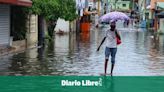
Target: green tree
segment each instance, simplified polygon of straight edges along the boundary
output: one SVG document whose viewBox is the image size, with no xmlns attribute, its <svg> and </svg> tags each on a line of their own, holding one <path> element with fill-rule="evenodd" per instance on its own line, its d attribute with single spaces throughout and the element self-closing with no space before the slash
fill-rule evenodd
<svg viewBox="0 0 164 92">
<path fill-rule="evenodd" d="M 72 21 L 73 20 L 77 17 L 76 12 L 76 8 L 75 1 L 73 0 L 32 0 L 33 4 L 31 8 L 29 8 L 29 12 L 32 14 L 36 14 L 40 16 L 44 16 L 42 17 L 45 18 L 48 25 L 48 32 L 50 36 L 53 36 L 53 30 L 55 26 L 55 24 L 57 20 L 59 17 L 64 19 L 68 21 Z"/>
</svg>

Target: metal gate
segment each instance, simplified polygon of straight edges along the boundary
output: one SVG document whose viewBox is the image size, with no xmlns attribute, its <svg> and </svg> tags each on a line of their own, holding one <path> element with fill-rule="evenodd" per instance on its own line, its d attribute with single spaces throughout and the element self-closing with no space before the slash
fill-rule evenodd
<svg viewBox="0 0 164 92">
<path fill-rule="evenodd" d="M 7 5 L 0 4 L 0 45 L 9 45 L 10 31 L 10 7 L 11 6 Z"/>
</svg>

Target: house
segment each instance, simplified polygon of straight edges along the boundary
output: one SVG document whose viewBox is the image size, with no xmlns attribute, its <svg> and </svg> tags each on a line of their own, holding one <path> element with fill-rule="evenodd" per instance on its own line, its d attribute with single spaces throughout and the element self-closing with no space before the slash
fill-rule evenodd
<svg viewBox="0 0 164 92">
<path fill-rule="evenodd" d="M 112 10 L 122 11 L 126 12 L 130 12 L 132 7 L 131 8 L 132 4 L 132 1 L 130 0 L 109 0 L 110 4 Z"/>
<path fill-rule="evenodd" d="M 11 24 L 11 6 L 32 6 L 32 1 L 30 0 L 0 0 L 0 46 L 9 46 L 10 44 L 10 40 Z"/>
<path fill-rule="evenodd" d="M 162 11 L 164 7 L 163 8 L 164 2 L 164 0 L 151 0 L 150 3 L 149 7 L 146 7 L 150 9 L 150 13 L 149 18 L 153 20 L 153 27 L 156 31 L 160 28 L 158 27 L 163 24 L 163 19 L 159 16 L 156 15 Z M 161 25 L 161 23 L 162 23 L 162 24 Z"/>
<path fill-rule="evenodd" d="M 117 10 L 121 11 L 125 11 L 129 12 L 131 9 L 131 0 L 118 0 L 117 3 L 116 8 L 117 6 Z"/>
</svg>

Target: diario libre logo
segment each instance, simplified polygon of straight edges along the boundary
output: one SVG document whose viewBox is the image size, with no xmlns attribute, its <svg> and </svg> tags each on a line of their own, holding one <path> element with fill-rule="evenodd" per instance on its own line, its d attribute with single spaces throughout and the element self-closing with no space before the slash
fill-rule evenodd
<svg viewBox="0 0 164 92">
<path fill-rule="evenodd" d="M 99 79 L 95 81 L 96 80 L 92 81 L 94 80 L 87 80 L 89 79 L 85 80 L 79 80 L 81 81 L 77 80 L 61 80 L 61 86 L 102 86 L 102 78 L 99 78 Z"/>
</svg>

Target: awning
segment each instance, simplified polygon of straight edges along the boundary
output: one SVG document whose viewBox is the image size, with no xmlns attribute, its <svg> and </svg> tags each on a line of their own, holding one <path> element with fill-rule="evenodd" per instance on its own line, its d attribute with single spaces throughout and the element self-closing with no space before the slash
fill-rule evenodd
<svg viewBox="0 0 164 92">
<path fill-rule="evenodd" d="M 32 1 L 30 0 L 0 0 L 0 3 L 10 4 L 14 5 L 27 6 L 32 6 Z"/>
</svg>

